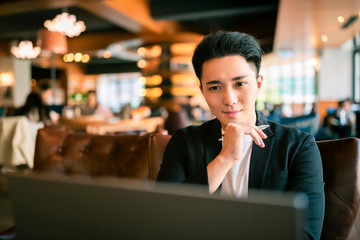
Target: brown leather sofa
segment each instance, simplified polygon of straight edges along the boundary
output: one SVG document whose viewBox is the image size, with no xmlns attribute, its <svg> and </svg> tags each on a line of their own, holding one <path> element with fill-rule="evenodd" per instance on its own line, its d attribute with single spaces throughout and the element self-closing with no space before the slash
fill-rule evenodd
<svg viewBox="0 0 360 240">
<path fill-rule="evenodd" d="M 47 128 L 39 129 L 36 144 L 33 171 L 43 171 L 68 175 L 77 174 L 81 174 L 93 176 L 109 176 L 147 180 L 155 180 L 162 160 L 162 156 L 166 145 L 171 136 L 163 134 L 159 132 L 142 135 L 137 134 L 133 135 L 95 135 L 61 131 Z"/>
<path fill-rule="evenodd" d="M 164 150 L 171 136 L 158 133 L 152 133 L 145 135 L 131 135 L 105 136 L 63 132 L 51 129 L 40 129 L 36 144 L 34 171 L 49 171 L 64 174 L 85 174 L 93 176 L 112 176 L 155 180 L 161 163 Z M 325 216 L 321 239 L 347 239 L 356 219 L 360 201 L 360 164 L 359 139 L 355 138 L 321 141 L 317 142 L 322 157 L 325 186 Z"/>
<path fill-rule="evenodd" d="M 358 138 L 347 138 L 343 139 L 318 141 L 317 144 L 322 158 L 325 187 L 325 214 L 321 238 L 323 240 L 335 239 L 340 240 L 340 239 L 344 240 L 348 238 L 356 219 L 359 208 L 360 200 L 360 143 Z"/>
</svg>

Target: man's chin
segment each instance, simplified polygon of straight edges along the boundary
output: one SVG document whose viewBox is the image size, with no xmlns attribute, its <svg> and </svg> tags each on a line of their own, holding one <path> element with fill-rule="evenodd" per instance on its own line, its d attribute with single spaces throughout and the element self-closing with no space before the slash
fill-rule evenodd
<svg viewBox="0 0 360 240">
<path fill-rule="evenodd" d="M 226 119 L 221 119 L 223 120 L 219 119 L 220 123 L 221 121 L 222 126 L 226 126 L 230 123 L 240 123 L 241 121 L 240 120 L 230 119 L 232 120 Z"/>
<path fill-rule="evenodd" d="M 242 117 L 238 117 L 236 118 L 229 118 L 221 119 L 221 120 L 219 119 L 223 125 L 226 125 L 230 123 L 241 123 L 248 122 L 248 120 L 246 118 Z"/>
</svg>

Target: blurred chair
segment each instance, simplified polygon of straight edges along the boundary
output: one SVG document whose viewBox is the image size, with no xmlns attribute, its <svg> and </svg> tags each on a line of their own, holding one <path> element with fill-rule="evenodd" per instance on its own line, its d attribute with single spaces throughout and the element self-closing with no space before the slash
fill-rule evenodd
<svg viewBox="0 0 360 240">
<path fill-rule="evenodd" d="M 355 112 L 356 118 L 356 124 L 355 137 L 360 138 L 360 110 L 358 110 Z"/>
<path fill-rule="evenodd" d="M 14 117 L 4 117 L 0 118 L 0 165 L 7 168 L 13 168 L 22 165 L 26 165 L 31 168 L 33 167 L 33 162 L 35 145 L 35 141 L 38 129 L 44 127 L 43 123 L 37 123 L 29 121 L 27 117 L 23 116 L 18 116 Z"/>
<path fill-rule="evenodd" d="M 155 180 L 162 160 L 162 156 L 168 140 L 170 136 L 159 133 L 151 133 L 143 135 L 139 134 L 119 135 L 100 135 L 68 132 L 45 128 L 38 131 L 35 150 L 34 165 L 33 171 L 50 172 L 60 174 L 69 175 L 78 174 L 92 176 L 101 176 L 131 178 L 148 181 L 149 180 Z"/>
<path fill-rule="evenodd" d="M 183 128 L 188 126 L 191 125 L 191 122 L 185 110 L 181 109 L 179 110 L 168 110 L 168 116 L 165 122 L 165 129 L 169 131 L 167 132 L 171 135 L 173 135 L 177 129 Z"/>
<path fill-rule="evenodd" d="M 159 171 L 160 170 L 160 166 L 162 162 L 165 149 L 168 143 L 171 138 L 171 135 L 166 134 L 167 131 L 165 131 L 165 135 L 163 132 L 159 131 L 150 135 L 149 142 L 149 162 L 152 167 L 149 169 L 151 169 L 150 176 L 151 179 L 156 179 Z"/>
<path fill-rule="evenodd" d="M 284 125 L 289 127 L 293 127 L 305 132 L 309 133 L 313 135 L 315 134 L 318 128 L 318 119 L 316 114 L 308 114 L 310 115 L 306 115 L 288 118 L 282 117 L 279 122 L 280 123 Z"/>
<path fill-rule="evenodd" d="M 61 131 L 49 128 L 43 128 L 38 131 L 34 161 L 34 171 L 49 172 L 68 176 L 81 174 L 95 177 L 96 176 L 119 177 L 136 179 L 146 181 L 154 181 L 157 177 L 165 148 L 171 136 L 164 134 L 167 131 L 160 131 L 143 135 L 138 134 L 128 135 L 99 135 L 69 132 Z M 16 239 L 16 227 L 12 226 L 10 228 L 0 232 L 0 239 Z"/>
<path fill-rule="evenodd" d="M 325 215 L 321 238 L 322 240 L 335 239 L 347 239 L 354 224 L 358 211 L 360 200 L 360 183 L 359 148 L 360 146 L 358 138 L 346 138 L 344 139 L 318 141 L 317 144 L 322 158 L 324 179 L 325 183 Z"/>
</svg>

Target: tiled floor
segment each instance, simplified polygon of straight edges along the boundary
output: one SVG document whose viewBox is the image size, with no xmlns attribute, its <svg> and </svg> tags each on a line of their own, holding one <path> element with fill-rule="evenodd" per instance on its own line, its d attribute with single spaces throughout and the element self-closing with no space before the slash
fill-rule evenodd
<svg viewBox="0 0 360 240">
<path fill-rule="evenodd" d="M 5 178 L 0 173 L 0 232 L 14 225 L 14 221 L 11 212 L 11 207 L 9 197 L 9 193 L 7 189 L 7 183 Z M 349 240 L 360 240 L 360 214 L 356 221 L 348 239 Z M 1 237 L 0 240 L 2 240 Z"/>
</svg>

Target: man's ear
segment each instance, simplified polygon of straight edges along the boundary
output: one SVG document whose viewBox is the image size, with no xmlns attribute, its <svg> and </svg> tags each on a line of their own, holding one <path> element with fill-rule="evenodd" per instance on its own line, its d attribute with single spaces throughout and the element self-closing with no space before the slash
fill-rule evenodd
<svg viewBox="0 0 360 240">
<path fill-rule="evenodd" d="M 259 74 L 257 78 L 257 85 L 258 89 L 260 89 L 262 85 L 263 81 L 263 75 L 261 74 Z"/>
</svg>

